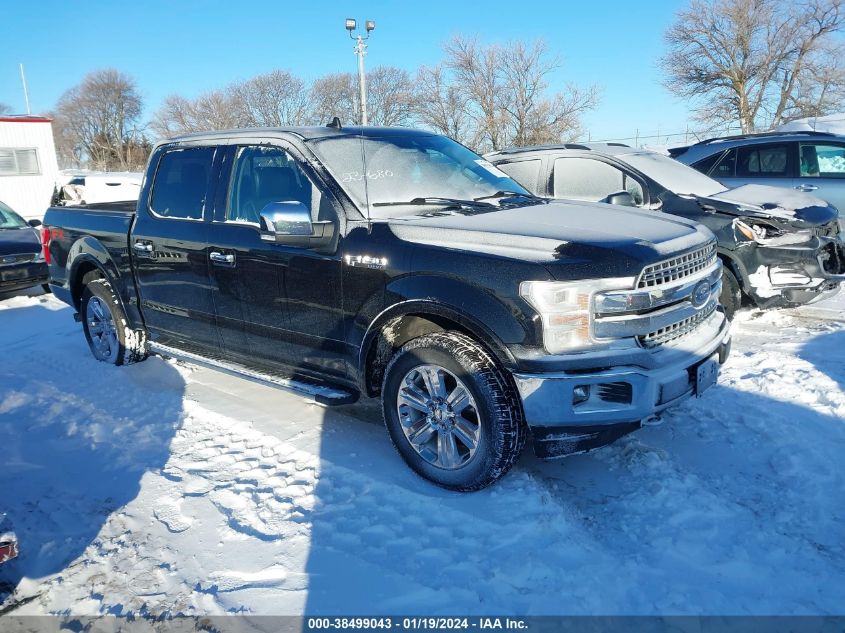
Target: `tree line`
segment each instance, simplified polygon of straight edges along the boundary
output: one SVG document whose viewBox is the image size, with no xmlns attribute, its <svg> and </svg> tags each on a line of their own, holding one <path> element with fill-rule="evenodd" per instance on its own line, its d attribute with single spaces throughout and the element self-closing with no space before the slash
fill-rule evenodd
<svg viewBox="0 0 845 633">
<path fill-rule="evenodd" d="M 581 115 L 597 105 L 598 88 L 567 85 L 551 90 L 552 76 L 562 63 L 543 41 L 484 44 L 476 38 L 456 36 L 444 46 L 444 59 L 435 66 L 419 68 L 415 73 L 394 66 L 380 65 L 367 72 L 368 117 L 370 125 L 423 127 L 449 136 L 479 151 L 497 150 L 507 146 L 569 141 L 581 135 Z M 326 124 L 337 116 L 345 126 L 361 121 L 357 73 L 329 73 L 310 83 L 282 68 L 215 89 L 192 98 L 176 94 L 167 97 L 146 125 L 139 124 L 143 103 L 134 79 L 111 68 L 92 72 L 60 98 L 54 113 L 58 154 L 63 164 L 88 164 L 100 169 L 135 169 L 143 165 L 151 140 L 199 131 L 245 127 L 276 127 Z"/>
<path fill-rule="evenodd" d="M 825 115 L 845 108 L 845 53 L 840 36 L 845 26 L 845 0 L 691 0 L 688 8 L 679 12 L 665 33 L 666 52 L 659 61 L 669 93 L 686 99 L 704 131 L 739 125 L 744 133 L 770 128 L 797 117 Z M 571 141 L 583 137 L 582 116 L 598 105 L 599 88 L 556 82 L 561 59 L 542 40 L 486 44 L 475 37 L 455 36 L 443 45 L 441 62 L 411 71 L 388 65 L 376 66 L 367 72 L 368 112 L 370 125 L 423 127 L 451 137 L 480 152 L 518 146 Z M 357 73 L 331 73 L 310 81 L 281 68 L 192 97 L 176 94 L 167 97 L 148 122 L 142 123 L 143 102 L 134 79 L 114 69 L 94 71 L 60 98 L 53 113 L 57 150 L 63 167 L 83 165 L 99 169 L 141 169 L 154 140 L 188 132 L 243 127 L 324 125 L 337 115 L 344 126 L 360 122 Z"/>
</svg>

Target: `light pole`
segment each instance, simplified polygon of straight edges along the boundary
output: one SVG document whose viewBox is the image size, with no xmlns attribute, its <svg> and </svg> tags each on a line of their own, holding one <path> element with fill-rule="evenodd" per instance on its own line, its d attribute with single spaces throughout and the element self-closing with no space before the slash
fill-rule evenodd
<svg viewBox="0 0 845 633">
<path fill-rule="evenodd" d="M 358 58 L 359 90 L 361 118 L 361 124 L 365 126 L 368 125 L 366 92 L 366 83 L 364 61 L 367 46 L 365 40 L 369 38 L 370 34 L 375 29 L 375 22 L 371 20 L 365 21 L 366 36 L 352 34 L 356 31 L 357 23 L 355 19 L 347 18 L 345 22 L 345 26 L 348 31 L 351 38 L 356 40 L 356 45 L 354 51 Z"/>
</svg>

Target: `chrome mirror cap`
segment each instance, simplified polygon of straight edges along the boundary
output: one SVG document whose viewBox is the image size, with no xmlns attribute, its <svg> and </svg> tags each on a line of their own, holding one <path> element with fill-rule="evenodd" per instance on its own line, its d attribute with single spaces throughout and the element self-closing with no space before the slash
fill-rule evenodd
<svg viewBox="0 0 845 633">
<path fill-rule="evenodd" d="M 303 203 L 296 201 L 269 202 L 260 212 L 260 222 L 262 231 L 275 235 L 288 235 L 311 236 L 313 232 L 310 211 Z"/>
</svg>

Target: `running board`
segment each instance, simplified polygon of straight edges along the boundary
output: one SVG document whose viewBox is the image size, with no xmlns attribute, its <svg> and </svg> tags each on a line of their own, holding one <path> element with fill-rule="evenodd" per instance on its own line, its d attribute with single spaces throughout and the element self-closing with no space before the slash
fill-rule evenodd
<svg viewBox="0 0 845 633">
<path fill-rule="evenodd" d="M 258 382 L 272 385 L 304 395 L 310 396 L 317 403 L 328 406 L 335 406 L 352 404 L 357 401 L 358 397 L 357 393 L 335 388 L 279 376 L 251 369 L 229 362 L 209 358 L 190 352 L 151 341 L 147 343 L 149 351 L 159 355 L 225 372 L 232 375 Z"/>
</svg>

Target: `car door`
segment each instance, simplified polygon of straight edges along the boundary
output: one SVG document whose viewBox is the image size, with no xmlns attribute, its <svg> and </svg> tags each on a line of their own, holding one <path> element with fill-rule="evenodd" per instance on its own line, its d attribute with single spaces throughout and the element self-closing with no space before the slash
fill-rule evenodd
<svg viewBox="0 0 845 633">
<path fill-rule="evenodd" d="M 575 155 L 555 158 L 552 169 L 549 188 L 554 198 L 598 202 L 605 200 L 612 194 L 623 192 L 629 193 L 634 206 L 640 206 L 648 202 L 645 188 L 639 180 L 617 166 L 596 158 Z"/>
<path fill-rule="evenodd" d="M 799 190 L 811 193 L 825 200 L 837 208 L 841 213 L 845 212 L 845 143 L 809 141 L 799 143 L 799 168 L 798 177 L 794 182 L 794 187 Z"/>
<path fill-rule="evenodd" d="M 271 240 L 262 228 L 260 213 L 270 203 L 297 202 L 312 210 L 312 221 L 336 219 L 330 199 L 293 147 L 281 141 L 273 144 L 244 144 L 230 147 L 225 161 L 228 185 L 224 196 L 218 196 L 210 234 L 209 264 L 211 272 L 214 303 L 223 346 L 226 352 L 255 363 L 288 367 L 305 374 L 339 375 L 345 372 L 341 306 L 340 259 L 337 252 L 328 253 L 293 243 Z"/>
<path fill-rule="evenodd" d="M 154 340 L 186 349 L 200 348 L 203 352 L 219 350 L 219 341 L 211 294 L 207 262 L 208 228 L 220 157 L 216 146 L 180 146 L 162 146 L 150 161 L 151 183 L 142 194 L 135 222 L 130 233 L 130 245 L 137 288 L 145 322 Z"/>
<path fill-rule="evenodd" d="M 709 175 L 729 188 L 734 188 L 749 184 L 757 184 L 784 187 L 792 187 L 795 174 L 795 144 L 791 142 L 780 142 L 776 143 L 752 144 L 729 149 Z"/>
</svg>

